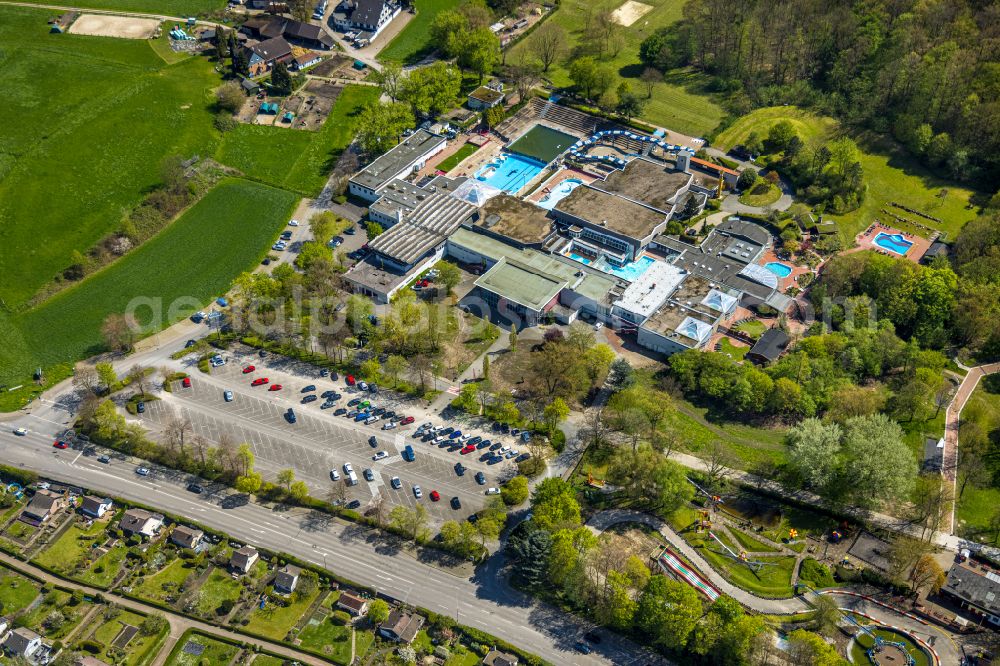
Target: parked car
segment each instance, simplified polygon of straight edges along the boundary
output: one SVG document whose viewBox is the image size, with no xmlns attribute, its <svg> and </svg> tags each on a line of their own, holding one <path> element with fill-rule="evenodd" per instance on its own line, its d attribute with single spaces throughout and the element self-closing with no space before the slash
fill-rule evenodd
<svg viewBox="0 0 1000 666">
<path fill-rule="evenodd" d="M 191 381 L 190 377 L 184 377 L 182 381 L 182 386 L 186 388 L 192 387 L 191 386 Z"/>
<path fill-rule="evenodd" d="M 490 445 L 489 449 L 491 452 L 499 449 L 503 446 L 502 443 L 498 442 L 491 445 Z"/>
<path fill-rule="evenodd" d="M 251 373 L 255 371 L 255 366 L 253 365 L 248 365 L 242 369 L 242 374 L 247 374 Z"/>
<path fill-rule="evenodd" d="M 350 509 L 356 509 L 360 507 L 361 506 L 361 502 L 359 500 L 355 499 L 348 502 L 345 506 L 345 508 Z"/>
<path fill-rule="evenodd" d="M 465 470 L 464 466 L 459 462 L 454 467 L 455 471 L 458 476 L 464 476 Z"/>
<path fill-rule="evenodd" d="M 462 432 L 458 430 L 454 430 L 456 431 L 453 431 L 448 435 L 450 439 L 456 439 L 462 436 Z"/>
<path fill-rule="evenodd" d="M 13 433 L 18 436 L 26 436 L 28 432 L 26 428 L 23 427 L 19 427 L 15 429 L 14 428 Z"/>
<path fill-rule="evenodd" d="M 69 447 L 68 443 L 62 440 L 56 440 L 53 445 L 54 448 L 61 449 L 66 449 Z"/>
<path fill-rule="evenodd" d="M 373 470 L 367 467 L 363 472 L 364 477 L 367 481 L 372 482 L 375 480 L 375 476 Z"/>
<path fill-rule="evenodd" d="M 203 493 L 204 489 L 200 484 L 196 483 L 188 483 L 187 490 L 195 494 L 199 494 Z"/>
<path fill-rule="evenodd" d="M 185 348 L 189 348 L 195 345 L 196 343 L 197 342 L 193 339 L 188 339 L 190 340 L 187 340 L 184 346 Z"/>
<path fill-rule="evenodd" d="M 268 391 L 275 392 L 273 391 L 278 391 L 282 390 L 283 386 L 280 384 L 274 384 L 269 387 Z"/>
<path fill-rule="evenodd" d="M 380 420 L 380 417 L 372 415 L 368 419 L 364 420 L 366 425 L 371 425 L 375 423 Z"/>
<path fill-rule="evenodd" d="M 500 490 L 499 488 L 495 487 L 491 487 L 486 489 L 485 494 L 488 495 L 499 495 L 501 491 Z"/>
<path fill-rule="evenodd" d="M 335 416 L 340 416 L 347 413 L 348 410 L 344 408 L 339 408 L 333 412 L 334 417 Z"/>
<path fill-rule="evenodd" d="M 377 437 L 373 435 L 369 437 L 368 442 L 370 446 L 374 448 L 378 446 L 378 442 Z"/>
<path fill-rule="evenodd" d="M 360 404 L 361 400 L 360 398 L 353 398 L 346 404 L 351 407 L 355 406 L 359 404 Z"/>
<path fill-rule="evenodd" d="M 486 481 L 486 477 L 482 471 L 478 471 L 474 478 L 479 485 L 485 485 Z"/>
<path fill-rule="evenodd" d="M 227 402 L 232 402 L 234 398 L 233 392 L 230 390 L 225 390 L 224 393 L 224 400 Z"/>
<path fill-rule="evenodd" d="M 321 403 L 320 408 L 324 410 L 333 407 L 335 404 L 335 402 L 331 400 L 327 400 L 322 405 Z"/>
<path fill-rule="evenodd" d="M 354 386 L 356 382 L 354 377 L 352 376 L 354 375 L 347 375 L 345 379 L 346 384 L 349 386 Z"/>
<path fill-rule="evenodd" d="M 357 387 L 361 390 L 363 391 L 367 391 L 368 386 L 366 382 L 362 381 L 357 383 Z"/>
<path fill-rule="evenodd" d="M 287 413 L 286 411 L 285 417 L 288 422 L 292 424 L 296 423 L 297 418 L 292 408 L 288 408 Z"/>
<path fill-rule="evenodd" d="M 320 370 L 320 376 L 323 377 L 328 377 L 330 373 L 329 369 L 324 368 Z"/>
<path fill-rule="evenodd" d="M 457 510 L 461 509 L 461 504 L 460 499 L 456 496 L 452 498 L 450 502 L 452 509 Z"/>
<path fill-rule="evenodd" d="M 110 455 L 105 454 L 98 457 L 98 462 L 105 464 L 109 464 L 111 461 Z"/>
<path fill-rule="evenodd" d="M 585 642 L 579 641 L 574 645 L 575 649 L 583 654 L 587 655 L 591 653 L 592 649 Z"/>
<path fill-rule="evenodd" d="M 340 480 L 341 476 L 339 470 L 335 469 L 331 469 L 329 474 L 331 479 L 331 480 L 335 482 Z"/>
<path fill-rule="evenodd" d="M 346 462 L 343 466 L 344 472 L 349 474 L 349 473 L 353 472 L 353 466 L 350 462 Z"/>
<path fill-rule="evenodd" d="M 397 427 L 397 423 L 393 421 L 389 421 L 385 423 L 384 423 L 382 427 L 382 430 L 389 430 L 394 429 Z"/>
<path fill-rule="evenodd" d="M 400 481 L 399 477 L 392 477 L 390 481 L 390 484 L 393 489 L 400 489 L 402 485 L 401 481 Z"/>
<path fill-rule="evenodd" d="M 476 447 L 479 450 L 487 448 L 492 444 L 491 440 L 487 439 L 484 439 L 477 444 Z"/>
<path fill-rule="evenodd" d="M 151 471 L 147 468 L 143 466 L 140 466 L 135 469 L 137 475 L 144 476 L 149 476 L 150 472 Z"/>
<path fill-rule="evenodd" d="M 466 455 L 476 450 L 474 445 L 468 444 L 461 448 L 460 453 L 462 455 Z"/>
<path fill-rule="evenodd" d="M 145 403 L 141 401 L 136 403 L 136 411 L 140 414 L 145 412 Z"/>
<path fill-rule="evenodd" d="M 255 379 L 251 382 L 251 386 L 255 387 L 258 386 L 264 385 L 269 383 L 269 379 L 266 377 L 262 377 L 264 378 L 259 378 Z"/>
<path fill-rule="evenodd" d="M 405 416 L 400 420 L 400 425 L 408 425 L 413 423 L 415 419 L 411 416 Z"/>
<path fill-rule="evenodd" d="M 311 384 L 304 387 L 301 391 L 303 393 L 313 392 L 316 391 L 316 386 Z"/>
<path fill-rule="evenodd" d="M 305 404 L 318 400 L 318 397 L 315 395 L 307 395 L 302 398 L 301 403 Z"/>
<path fill-rule="evenodd" d="M 414 485 L 412 490 L 415 498 L 420 499 L 422 496 L 422 491 L 420 486 L 418 485 Z"/>
</svg>

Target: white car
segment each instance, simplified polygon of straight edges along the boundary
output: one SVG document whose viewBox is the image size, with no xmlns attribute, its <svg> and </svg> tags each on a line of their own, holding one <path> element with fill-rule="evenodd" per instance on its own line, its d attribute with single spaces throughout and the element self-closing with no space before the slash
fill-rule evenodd
<svg viewBox="0 0 1000 666">
<path fill-rule="evenodd" d="M 365 422 L 366 425 L 370 425 L 380 420 L 380 416 L 370 416 Z"/>
<path fill-rule="evenodd" d="M 594 325 L 594 331 L 598 331 L 604 326 L 603 322 L 598 321 Z"/>
<path fill-rule="evenodd" d="M 375 454 L 371 459 L 375 461 L 382 460 L 388 457 L 388 453 L 385 451 L 379 451 L 379 452 Z"/>
<path fill-rule="evenodd" d="M 26 428 L 22 427 L 20 427 L 13 430 L 13 434 L 17 435 L 18 436 L 26 436 L 28 432 Z"/>
<path fill-rule="evenodd" d="M 368 384 L 363 381 L 359 381 L 357 385 L 359 389 L 363 391 L 367 391 L 368 389 Z"/>
<path fill-rule="evenodd" d="M 400 481 L 399 477 L 392 477 L 390 481 L 392 488 L 396 489 L 400 489 L 402 485 L 401 481 Z"/>
<path fill-rule="evenodd" d="M 290 226 L 295 227 L 299 226 L 299 224 L 298 220 L 294 219 L 293 219 L 287 224 Z"/>
<path fill-rule="evenodd" d="M 137 475 L 144 476 L 149 476 L 150 472 L 148 468 L 141 466 L 137 467 L 135 471 Z"/>
<path fill-rule="evenodd" d="M 389 430 L 393 429 L 397 427 L 397 423 L 391 421 L 386 423 L 382 425 L 382 430 Z"/>
<path fill-rule="evenodd" d="M 495 487 L 486 488 L 485 495 L 497 495 L 501 492 L 499 488 Z"/>
<path fill-rule="evenodd" d="M 232 402 L 234 398 L 233 393 L 231 390 L 225 390 L 224 393 L 224 398 L 226 402 Z"/>
<path fill-rule="evenodd" d="M 353 472 L 353 467 L 351 463 L 347 462 L 343 464 L 343 468 L 345 473 L 349 474 Z"/>
<path fill-rule="evenodd" d="M 420 499 L 422 496 L 422 491 L 419 485 L 414 485 L 413 488 L 413 493 L 415 497 L 415 498 Z"/>
<path fill-rule="evenodd" d="M 330 472 L 330 477 L 332 481 L 339 481 L 341 477 L 339 471 L 336 469 L 331 469 Z"/>
</svg>

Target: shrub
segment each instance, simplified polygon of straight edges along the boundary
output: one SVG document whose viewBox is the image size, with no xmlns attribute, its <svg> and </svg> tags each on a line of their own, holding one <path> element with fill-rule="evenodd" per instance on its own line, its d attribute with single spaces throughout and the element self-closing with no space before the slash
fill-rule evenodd
<svg viewBox="0 0 1000 666">
<path fill-rule="evenodd" d="M 351 622 L 351 617 L 346 611 L 340 610 L 335 610 L 332 615 L 332 621 L 337 624 L 342 625 L 346 625 Z"/>
<path fill-rule="evenodd" d="M 805 558 L 800 565 L 799 580 L 815 588 L 825 588 L 834 586 L 836 582 L 829 568 L 812 558 Z"/>
<path fill-rule="evenodd" d="M 99 654 L 103 651 L 103 646 L 98 642 L 90 639 L 82 641 L 79 645 L 80 649 L 93 654 Z"/>
<path fill-rule="evenodd" d="M 237 120 L 227 113 L 220 113 L 215 116 L 214 123 L 215 128 L 221 132 L 225 133 L 236 129 L 239 124 Z"/>
</svg>

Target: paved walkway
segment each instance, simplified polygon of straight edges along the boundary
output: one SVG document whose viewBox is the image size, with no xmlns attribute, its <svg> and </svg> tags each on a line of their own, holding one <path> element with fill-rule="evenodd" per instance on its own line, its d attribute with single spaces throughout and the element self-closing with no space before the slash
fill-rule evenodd
<svg viewBox="0 0 1000 666">
<path fill-rule="evenodd" d="M 203 633 L 241 643 L 252 645 L 285 658 L 316 666 L 324 666 L 328 664 L 326 660 L 298 651 L 286 646 L 231 631 L 203 622 L 165 611 L 161 609 L 138 601 L 85 585 L 60 578 L 30 564 L 17 559 L 5 553 L 0 553 L 0 562 L 9 568 L 29 575 L 48 583 L 72 590 L 79 590 L 89 595 L 102 595 L 105 600 L 132 611 L 144 614 L 158 613 L 166 618 L 170 626 L 170 632 L 153 665 L 158 666 L 164 663 L 171 650 L 186 630 L 194 629 Z"/>
</svg>

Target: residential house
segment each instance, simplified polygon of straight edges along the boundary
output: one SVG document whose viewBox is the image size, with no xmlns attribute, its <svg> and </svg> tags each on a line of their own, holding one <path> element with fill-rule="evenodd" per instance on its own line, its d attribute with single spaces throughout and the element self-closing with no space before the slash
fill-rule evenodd
<svg viewBox="0 0 1000 666">
<path fill-rule="evenodd" d="M 746 359 L 758 365 L 767 365 L 778 359 L 788 346 L 790 340 L 787 334 L 779 328 L 771 328 L 764 332 L 746 355 Z"/>
<path fill-rule="evenodd" d="M 379 628 L 379 634 L 388 639 L 408 644 L 412 642 L 426 620 L 420 615 L 407 613 L 398 609 L 394 609 L 390 614 L 386 621 Z"/>
<path fill-rule="evenodd" d="M 347 612 L 351 615 L 357 617 L 367 613 L 369 601 L 368 600 L 347 592 L 343 592 L 339 598 L 336 604 L 338 608 Z"/>
<path fill-rule="evenodd" d="M 266 40 L 281 37 L 289 42 L 309 49 L 328 50 L 332 48 L 334 44 L 333 37 L 319 26 L 281 17 L 256 17 L 246 21 L 240 29 L 245 34 L 255 39 Z"/>
<path fill-rule="evenodd" d="M 154 536 L 159 532 L 163 525 L 164 518 L 161 514 L 152 513 L 143 509 L 130 509 L 124 513 L 118 527 L 124 532 L 128 534 L 141 536 L 149 538 Z"/>
<path fill-rule="evenodd" d="M 518 660 L 517 656 L 499 651 L 495 648 L 491 648 L 487 655 L 483 659 L 482 664 L 485 666 L 518 666 Z"/>
<path fill-rule="evenodd" d="M 504 100 L 505 94 L 502 89 L 502 83 L 498 83 L 479 87 L 468 94 L 467 101 L 469 108 L 476 110 L 481 110 L 495 107 Z"/>
<path fill-rule="evenodd" d="M 980 567 L 971 562 L 957 563 L 952 566 L 940 591 L 943 594 L 952 598 L 963 608 L 970 611 L 978 617 L 983 617 L 995 626 L 1000 626 L 1000 574 L 985 566 Z"/>
<path fill-rule="evenodd" d="M 170 539 L 171 542 L 182 548 L 195 549 L 200 545 L 204 537 L 204 533 L 202 530 L 180 525 L 171 532 Z"/>
<path fill-rule="evenodd" d="M 332 15 L 334 26 L 343 32 L 354 31 L 363 31 L 370 34 L 365 36 L 370 42 L 396 16 L 400 13 L 401 7 L 399 3 L 388 0 L 345 0 L 337 6 Z"/>
<path fill-rule="evenodd" d="M 89 517 L 98 519 L 103 518 L 106 513 L 112 509 L 113 503 L 111 499 L 107 498 L 101 498 L 89 495 L 83 498 L 80 508 L 80 513 Z"/>
<path fill-rule="evenodd" d="M 42 647 L 42 639 L 38 634 L 24 627 L 19 627 L 10 632 L 3 644 L 3 648 L 5 652 L 14 657 L 18 657 L 29 659 Z"/>
<path fill-rule="evenodd" d="M 244 574 L 248 572 L 259 559 L 259 554 L 257 550 L 248 546 L 244 546 L 233 553 L 230 560 L 230 568 L 236 572 Z"/>
<path fill-rule="evenodd" d="M 277 37 L 248 46 L 248 71 L 251 76 L 259 76 L 271 70 L 277 62 L 289 62 L 292 57 L 292 50 L 290 45 L 283 37 Z"/>
<path fill-rule="evenodd" d="M 322 56 L 318 53 L 311 51 L 295 57 L 292 61 L 292 69 L 296 71 L 301 71 L 317 64 L 322 61 Z"/>
<path fill-rule="evenodd" d="M 34 526 L 38 526 L 48 521 L 64 504 L 64 499 L 58 495 L 45 490 L 38 490 L 21 513 L 19 517 L 21 521 Z"/>
<path fill-rule="evenodd" d="M 275 591 L 284 594 L 291 594 L 295 589 L 302 571 L 301 568 L 293 565 L 286 565 L 279 570 L 275 577 L 273 585 Z"/>
</svg>

